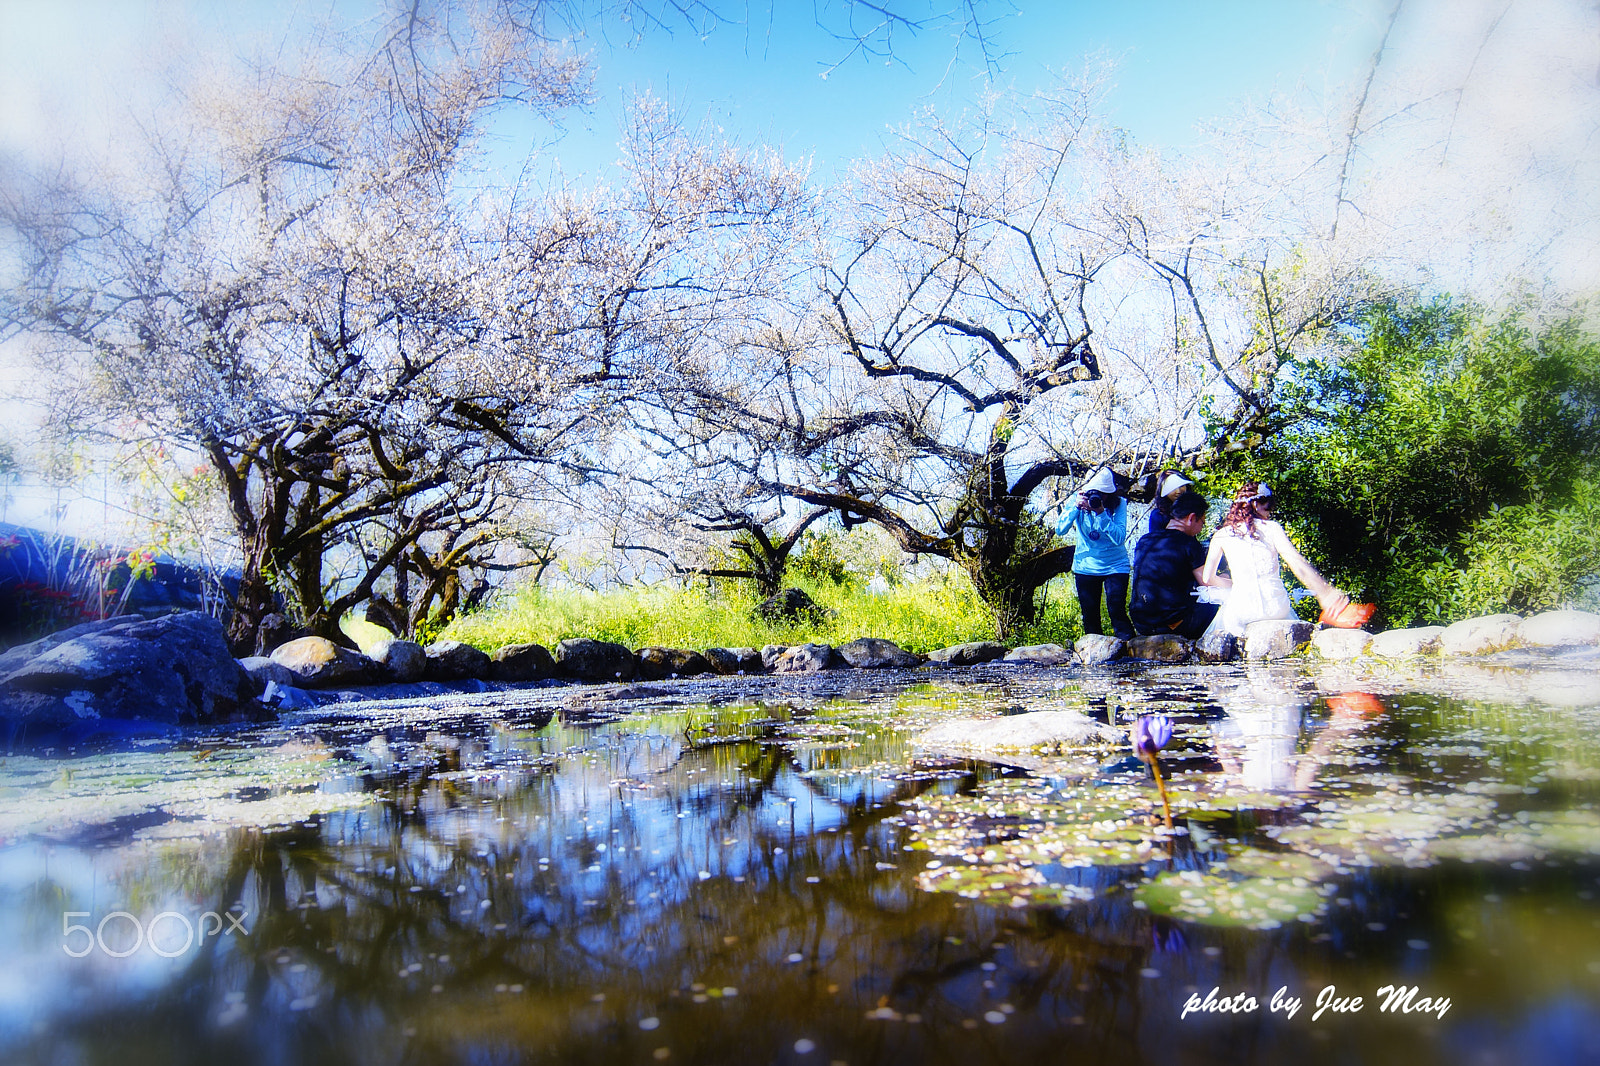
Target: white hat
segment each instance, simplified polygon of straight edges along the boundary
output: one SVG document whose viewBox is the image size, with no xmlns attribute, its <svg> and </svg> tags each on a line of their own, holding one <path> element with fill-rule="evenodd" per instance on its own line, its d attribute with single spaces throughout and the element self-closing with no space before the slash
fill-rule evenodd
<svg viewBox="0 0 1600 1066">
<path fill-rule="evenodd" d="M 1185 479 L 1176 473 L 1168 473 L 1160 482 L 1157 495 L 1166 496 L 1185 488 L 1192 487 L 1193 482 Z"/>
<path fill-rule="evenodd" d="M 1113 474 L 1109 468 L 1102 467 L 1087 481 L 1078 490 L 1080 494 L 1093 491 L 1111 494 L 1116 492 L 1117 488 Z"/>
</svg>

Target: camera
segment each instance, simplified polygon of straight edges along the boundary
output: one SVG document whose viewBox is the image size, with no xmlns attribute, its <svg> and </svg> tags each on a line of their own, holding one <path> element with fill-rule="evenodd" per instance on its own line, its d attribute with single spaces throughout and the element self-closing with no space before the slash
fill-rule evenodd
<svg viewBox="0 0 1600 1066">
<path fill-rule="evenodd" d="M 1091 511 L 1097 513 L 1104 511 L 1107 507 L 1107 502 L 1104 495 L 1100 492 L 1091 490 L 1083 494 L 1084 505 Z"/>
</svg>

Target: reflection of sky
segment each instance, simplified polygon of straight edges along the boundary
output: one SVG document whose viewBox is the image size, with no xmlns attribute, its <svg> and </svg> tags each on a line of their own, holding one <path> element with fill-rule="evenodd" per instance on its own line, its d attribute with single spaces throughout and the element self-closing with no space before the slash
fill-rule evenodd
<svg viewBox="0 0 1600 1066">
<path fill-rule="evenodd" d="M 0 944 L 13 946 L 0 970 L 0 1037 L 27 1033 L 36 1022 L 57 1011 L 87 1009 L 99 1001 L 151 994 L 178 978 L 189 963 L 192 953 L 167 960 L 144 946 L 121 960 L 102 953 L 98 947 L 78 959 L 65 955 L 64 943 L 80 952 L 87 941 L 81 932 L 63 939 L 64 921 L 97 929 L 108 914 L 126 909 L 143 923 L 168 910 L 198 923 L 208 906 L 178 886 L 147 880 L 150 871 L 160 868 L 160 848 L 145 846 L 102 850 L 23 843 L 0 850 L 0 900 L 35 900 L 36 906 L 0 906 Z M 114 951 L 131 946 L 134 934 L 127 918 L 107 920 L 103 935 Z M 168 917 L 157 926 L 161 950 L 176 952 L 186 938 L 182 924 Z M 90 912 L 64 920 L 63 912 Z"/>
<path fill-rule="evenodd" d="M 538 844 L 545 858 L 578 857 L 585 885 L 603 885 L 611 867 L 641 860 L 658 874 L 667 866 L 694 881 L 702 871 L 714 876 L 742 877 L 769 857 L 753 847 L 755 840 L 780 841 L 792 836 L 835 833 L 845 825 L 851 808 L 879 803 L 892 787 L 889 783 L 851 775 L 840 781 L 809 781 L 801 775 L 823 751 L 809 751 L 804 743 L 770 784 L 753 785 L 736 756 L 748 757 L 749 749 L 718 744 L 694 750 L 677 738 L 630 730 L 587 731 L 554 727 L 540 736 L 535 752 L 562 751 L 592 738 L 595 745 L 560 760 L 557 771 L 542 782 L 540 811 L 524 840 Z M 508 825 L 493 807 L 464 807 L 451 810 L 429 828 L 440 839 L 504 839 Z M 781 872 L 786 861 L 777 857 L 775 865 Z"/>
<path fill-rule="evenodd" d="M 1513 1062 L 1521 1066 L 1569 1066 L 1576 1063 L 1600 1061 L 1600 1018 L 1595 1017 L 1594 998 L 1568 994 L 1535 1010 L 1511 1019 L 1467 1019 L 1452 1033 L 1448 1042 L 1452 1061 L 1466 1063 L 1483 1060 L 1483 1048 L 1492 1046 L 1506 1049 L 1502 1061 Z"/>
</svg>

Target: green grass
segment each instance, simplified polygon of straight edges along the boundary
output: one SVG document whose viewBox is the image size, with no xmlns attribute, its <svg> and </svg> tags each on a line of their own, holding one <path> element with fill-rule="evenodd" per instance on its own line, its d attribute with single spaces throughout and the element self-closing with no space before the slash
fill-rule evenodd
<svg viewBox="0 0 1600 1066">
<path fill-rule="evenodd" d="M 883 637 L 908 650 L 923 653 L 959 643 L 995 639 L 994 617 L 959 570 L 924 581 L 902 584 L 881 595 L 867 592 L 857 584 L 797 579 L 788 584 L 802 588 L 830 614 L 819 624 L 767 625 L 750 613 L 759 598 L 724 581 L 714 593 L 699 585 L 685 589 L 662 585 L 634 587 L 605 592 L 527 587 L 504 594 L 489 607 L 452 623 L 441 635 L 489 650 L 511 643 L 538 643 L 550 648 L 563 639 L 585 637 L 623 644 L 631 648 L 658 646 L 696 649 L 814 642 L 840 645 L 861 637 Z M 1012 638 L 1011 644 L 1070 643 L 1081 632 L 1077 604 L 1063 582 L 1052 585 L 1037 623 Z"/>
</svg>

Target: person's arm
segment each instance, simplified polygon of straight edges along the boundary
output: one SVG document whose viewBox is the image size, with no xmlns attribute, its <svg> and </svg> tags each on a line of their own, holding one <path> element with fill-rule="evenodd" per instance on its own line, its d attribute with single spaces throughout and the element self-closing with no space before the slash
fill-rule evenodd
<svg viewBox="0 0 1600 1066">
<path fill-rule="evenodd" d="M 1203 570 L 1196 578 L 1201 585 L 1211 585 L 1218 577 L 1218 570 L 1222 556 L 1222 550 L 1219 536 L 1214 534 L 1210 542 Z"/>
<path fill-rule="evenodd" d="M 1349 598 L 1337 588 L 1331 585 L 1294 545 L 1277 522 L 1261 522 L 1258 526 L 1294 575 L 1312 592 L 1316 595 L 1321 605 L 1326 608 L 1347 603 Z"/>
<path fill-rule="evenodd" d="M 1210 542 L 1203 570 L 1196 572 L 1197 581 L 1203 585 L 1225 588 L 1231 588 L 1233 583 L 1230 576 L 1225 576 L 1218 573 L 1223 554 L 1220 536 L 1214 534 Z"/>
<path fill-rule="evenodd" d="M 1108 536 L 1115 545 L 1125 545 L 1127 538 L 1128 505 L 1126 499 L 1116 498 L 1117 505 L 1114 511 L 1109 514 Z"/>
<path fill-rule="evenodd" d="M 1062 506 L 1055 529 L 1056 535 L 1065 536 L 1074 526 L 1081 511 L 1074 503 L 1069 503 Z"/>
</svg>

